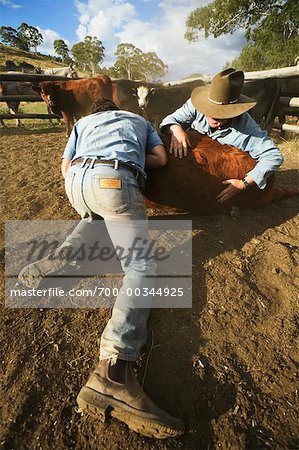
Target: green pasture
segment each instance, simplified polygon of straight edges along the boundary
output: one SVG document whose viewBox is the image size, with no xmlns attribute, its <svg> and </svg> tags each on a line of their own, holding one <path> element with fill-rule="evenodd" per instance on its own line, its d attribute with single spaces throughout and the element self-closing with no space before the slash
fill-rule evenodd
<svg viewBox="0 0 299 450">
<path fill-rule="evenodd" d="M 19 113 L 34 114 L 34 113 L 39 114 L 48 114 L 47 109 L 44 102 L 21 102 L 19 109 Z M 44 128 L 48 127 L 50 129 L 55 128 L 58 123 L 56 119 L 54 119 L 54 126 L 51 126 L 47 119 L 21 119 L 21 120 L 25 127 L 30 129 L 32 128 L 36 129 L 37 128 Z M 11 131 L 15 130 L 17 135 L 17 129 L 15 119 L 8 119 L 3 121 L 8 128 Z M 9 113 L 9 110 L 5 102 L 0 102 L 0 114 Z M 65 127 L 60 125 L 59 128 L 63 131 Z"/>
</svg>

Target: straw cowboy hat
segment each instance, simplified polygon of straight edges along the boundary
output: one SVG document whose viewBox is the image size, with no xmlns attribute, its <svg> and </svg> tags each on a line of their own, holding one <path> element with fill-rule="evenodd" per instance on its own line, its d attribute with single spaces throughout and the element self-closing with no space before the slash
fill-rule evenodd
<svg viewBox="0 0 299 450">
<path fill-rule="evenodd" d="M 196 109 L 211 118 L 226 119 L 235 117 L 240 115 L 254 107 L 256 105 L 256 101 L 251 98 L 241 94 L 244 81 L 244 74 L 242 71 L 238 71 L 232 68 L 229 68 L 215 75 L 209 86 L 198 87 L 193 90 L 191 94 L 191 99 L 192 103 Z"/>
</svg>

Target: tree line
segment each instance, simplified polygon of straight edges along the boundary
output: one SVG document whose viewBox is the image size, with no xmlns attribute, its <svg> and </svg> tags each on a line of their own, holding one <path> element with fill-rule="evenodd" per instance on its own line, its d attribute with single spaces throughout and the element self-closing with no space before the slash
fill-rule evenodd
<svg viewBox="0 0 299 450">
<path fill-rule="evenodd" d="M 211 36 L 216 38 L 222 35 L 231 34 L 241 29 L 245 31 L 246 44 L 238 57 L 226 63 L 225 67 L 231 66 L 246 71 L 268 69 L 293 65 L 299 55 L 299 0 L 213 0 L 205 6 L 198 8 L 191 12 L 186 22 L 186 30 L 185 37 L 190 43 Z M 105 54 L 105 49 L 102 42 L 95 37 L 86 36 L 84 41 L 76 43 L 69 49 L 65 42 L 61 39 L 54 41 L 54 49 L 61 61 L 67 64 L 75 63 L 78 68 L 95 74 L 101 72 L 113 77 L 129 79 L 143 79 L 149 81 L 155 81 L 161 78 L 167 73 L 168 67 L 154 52 L 143 52 L 132 44 L 128 43 L 119 44 L 115 53 L 116 61 L 112 67 L 101 67 Z M 37 52 L 37 47 L 43 42 L 43 38 L 38 29 L 23 22 L 17 29 L 10 27 L 0 27 L 0 36 L 3 42 L 14 47 L 29 51 L 33 49 Z"/>
<path fill-rule="evenodd" d="M 64 62 L 68 62 L 73 61 L 80 70 L 89 71 L 93 74 L 101 72 L 115 78 L 134 79 L 143 79 L 149 81 L 153 81 L 163 77 L 167 72 L 168 67 L 157 55 L 155 52 L 143 52 L 132 44 L 128 43 L 123 43 L 119 44 L 116 50 L 115 55 L 117 59 L 113 66 L 109 67 L 102 67 L 101 64 L 105 56 L 105 49 L 102 42 L 95 37 L 90 36 L 86 36 L 84 41 L 74 44 L 70 51 L 65 43 L 62 39 L 54 41 L 54 48 L 56 53 L 61 56 Z"/>
<path fill-rule="evenodd" d="M 155 52 L 143 52 L 132 44 L 128 43 L 123 43 L 119 44 L 115 53 L 116 61 L 112 67 L 100 67 L 105 57 L 105 49 L 102 42 L 98 38 L 90 36 L 86 36 L 84 40 L 75 44 L 69 49 L 64 40 L 60 39 L 55 40 L 53 44 L 55 53 L 58 55 L 60 61 L 66 64 L 75 64 L 77 68 L 85 71 L 89 71 L 93 76 L 97 73 L 103 73 L 115 78 L 134 79 L 143 79 L 147 81 L 155 81 L 163 77 L 167 72 L 168 68 L 166 64 L 159 58 Z M 17 29 L 10 27 L 0 27 L 0 35 L 2 42 L 22 50 L 30 51 L 32 48 L 37 52 L 37 46 L 43 42 L 43 38 L 38 29 L 23 22 Z"/>
</svg>

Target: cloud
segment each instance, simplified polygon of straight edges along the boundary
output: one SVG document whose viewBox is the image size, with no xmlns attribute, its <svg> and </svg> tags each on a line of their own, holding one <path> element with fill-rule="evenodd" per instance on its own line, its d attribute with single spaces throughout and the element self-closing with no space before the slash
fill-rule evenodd
<svg viewBox="0 0 299 450">
<path fill-rule="evenodd" d="M 153 51 L 169 66 L 169 71 L 165 78 L 169 80 L 180 79 L 194 73 L 214 74 L 221 69 L 227 60 L 231 60 L 237 56 L 245 42 L 242 32 L 214 39 L 214 38 L 202 39 L 195 43 L 188 43 L 184 37 L 186 20 L 191 11 L 198 7 L 206 5 L 210 0 L 153 0 L 149 2 L 145 0 L 139 5 L 138 11 L 131 0 L 77 0 L 76 4 L 79 14 L 79 25 L 77 31 L 78 39 L 83 40 L 86 35 L 96 36 L 103 41 L 106 51 L 105 65 L 112 65 L 115 59 L 113 54 L 117 46 L 121 42 L 131 43 L 145 52 Z M 152 4 L 152 12 L 150 16 L 142 15 L 142 4 Z"/>
<path fill-rule="evenodd" d="M 0 5 L 8 7 L 14 9 L 22 8 L 22 6 L 13 2 L 9 0 L 0 0 Z"/>
<path fill-rule="evenodd" d="M 87 3 L 78 0 L 75 4 L 79 12 L 79 26 L 77 30 L 77 35 L 79 39 L 83 40 L 86 35 L 90 35 L 98 37 L 101 40 L 114 40 L 114 32 L 122 27 L 126 23 L 128 23 L 137 16 L 136 8 L 131 3 L 120 0 L 88 0 Z"/>
<path fill-rule="evenodd" d="M 42 34 L 44 41 L 39 47 L 38 45 L 38 51 L 42 53 L 59 56 L 55 54 L 55 53 L 53 45 L 55 40 L 59 39 L 63 39 L 64 41 L 68 46 L 69 49 L 70 47 L 70 42 L 59 35 L 60 34 L 55 31 L 50 29 L 43 29 L 38 26 L 37 27 L 38 31 Z"/>
<path fill-rule="evenodd" d="M 102 41 L 105 47 L 105 54 L 106 56 L 104 64 L 108 66 L 112 66 L 115 60 L 114 52 L 117 46 L 120 42 L 120 39 L 116 36 L 116 32 L 122 29 L 127 24 L 128 24 L 138 16 L 134 5 L 127 1 L 119 0 L 89 0 L 86 2 L 80 0 L 76 0 L 75 4 L 79 13 L 79 25 L 76 31 L 79 40 L 82 41 L 88 35 L 95 36 Z"/>
</svg>

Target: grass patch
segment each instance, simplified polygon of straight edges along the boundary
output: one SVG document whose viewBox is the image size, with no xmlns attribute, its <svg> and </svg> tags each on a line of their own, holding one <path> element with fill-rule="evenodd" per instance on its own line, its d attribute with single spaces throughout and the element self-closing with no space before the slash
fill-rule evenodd
<svg viewBox="0 0 299 450">
<path fill-rule="evenodd" d="M 46 106 L 44 102 L 21 102 L 19 109 L 19 112 L 24 114 L 28 113 L 35 114 L 33 113 L 40 114 L 47 114 L 48 112 Z M 25 127 L 29 129 L 48 128 L 53 130 L 54 127 L 50 125 L 49 121 L 46 119 L 21 119 L 21 120 Z M 10 119 L 6 120 L 4 118 L 4 122 L 7 127 L 12 130 L 16 130 L 16 123 L 14 119 Z M 9 113 L 9 110 L 6 103 L 0 102 L 0 114 Z M 59 126 L 58 130 L 64 130 L 63 121 L 62 122 L 62 126 Z M 56 119 L 54 119 L 55 126 L 59 124 Z"/>
</svg>

